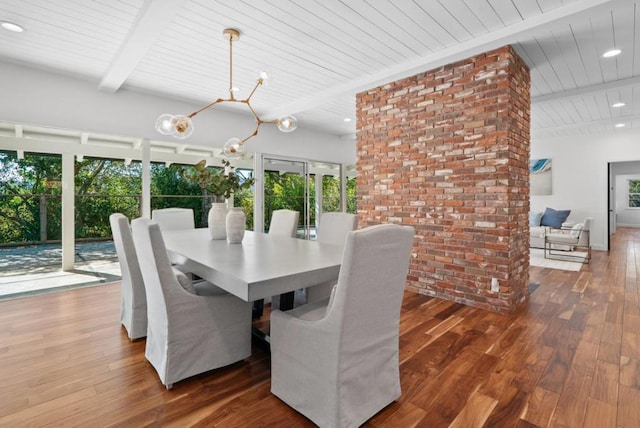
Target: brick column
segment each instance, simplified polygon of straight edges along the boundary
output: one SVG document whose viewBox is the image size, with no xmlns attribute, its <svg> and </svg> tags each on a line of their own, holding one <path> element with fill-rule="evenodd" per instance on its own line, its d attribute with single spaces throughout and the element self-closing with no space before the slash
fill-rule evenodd
<svg viewBox="0 0 640 428">
<path fill-rule="evenodd" d="M 387 222 L 414 226 L 416 233 L 407 287 L 414 291 L 502 313 L 513 311 L 528 298 L 529 238 L 528 216 L 529 198 L 530 77 L 528 68 L 509 45 L 484 54 L 375 88 L 357 95 L 357 198 L 360 227 Z M 491 292 L 491 278 L 499 279 L 499 292 Z"/>
</svg>

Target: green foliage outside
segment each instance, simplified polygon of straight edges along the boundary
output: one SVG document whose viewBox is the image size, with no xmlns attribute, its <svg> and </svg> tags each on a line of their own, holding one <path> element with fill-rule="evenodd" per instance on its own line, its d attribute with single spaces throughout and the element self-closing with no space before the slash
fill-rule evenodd
<svg viewBox="0 0 640 428">
<path fill-rule="evenodd" d="M 632 208 L 640 208 L 640 180 L 628 180 L 629 185 L 628 190 L 629 197 L 628 202 L 628 206 Z"/>
<path fill-rule="evenodd" d="M 17 159 L 15 152 L 0 152 L 0 243 L 22 243 L 61 240 L 61 196 L 62 164 L 60 155 L 28 154 L 22 159 Z M 75 162 L 75 204 L 76 238 L 107 238 L 112 236 L 108 218 L 111 213 L 120 212 L 130 218 L 140 217 L 141 164 L 137 161 L 127 165 L 121 160 L 86 158 L 81 162 Z M 234 205 L 243 208 L 247 219 L 247 230 L 253 230 L 253 179 L 251 171 L 235 170 L 227 182 L 222 178 L 225 165 L 203 169 L 203 165 L 196 166 L 151 164 L 151 208 L 181 207 L 194 209 L 196 226 L 206 226 L 208 211 L 217 194 L 226 195 L 234 189 Z M 304 178 L 299 175 L 267 172 L 265 178 L 265 224 L 268 225 L 273 211 L 279 209 L 291 209 L 303 213 L 305 195 Z M 340 184 L 338 178 L 323 176 L 323 212 L 340 211 Z M 347 211 L 355 214 L 355 179 L 348 179 L 347 184 Z M 310 179 L 310 223 L 315 224 L 315 181 Z M 206 177 L 206 185 L 197 179 Z M 41 232 L 41 225 L 47 229 Z"/>
<path fill-rule="evenodd" d="M 61 157 L 57 155 L 26 155 L 24 159 L 17 159 L 15 152 L 0 152 L 0 243 L 22 243 L 61 240 Z M 120 160 L 86 158 L 81 162 L 75 162 L 75 186 L 76 192 L 75 205 L 76 238 L 107 238 L 112 236 L 108 218 L 111 213 L 120 212 L 130 218 L 140 217 L 141 164 L 137 162 L 127 165 Z M 205 226 L 210 201 L 197 184 L 183 178 L 195 167 L 177 165 L 151 164 L 151 208 L 182 207 L 194 209 L 196 225 Z M 251 189 L 244 187 L 241 195 L 236 196 L 236 205 L 248 197 L 252 198 Z M 244 180 L 250 175 L 243 173 L 240 180 Z M 46 234 L 41 231 L 41 224 L 46 228 Z"/>
</svg>

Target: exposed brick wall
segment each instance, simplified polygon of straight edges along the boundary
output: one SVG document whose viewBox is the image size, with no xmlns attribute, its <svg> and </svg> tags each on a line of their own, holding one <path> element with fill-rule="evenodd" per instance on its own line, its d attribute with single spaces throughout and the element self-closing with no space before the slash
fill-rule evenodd
<svg viewBox="0 0 640 428">
<path fill-rule="evenodd" d="M 375 88 L 357 95 L 357 198 L 360 227 L 387 222 L 414 226 L 416 233 L 407 287 L 411 290 L 502 313 L 512 311 L 528 298 L 529 236 L 528 218 L 529 204 L 530 79 L 528 67 L 509 45 L 487 53 Z M 490 280 L 499 278 L 500 292 L 490 292 Z"/>
</svg>

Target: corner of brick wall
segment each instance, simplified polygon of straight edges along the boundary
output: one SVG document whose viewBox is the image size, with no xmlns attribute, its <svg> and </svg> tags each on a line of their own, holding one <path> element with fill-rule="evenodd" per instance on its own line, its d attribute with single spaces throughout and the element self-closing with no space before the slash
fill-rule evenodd
<svg viewBox="0 0 640 428">
<path fill-rule="evenodd" d="M 357 196 L 359 223 L 361 227 L 388 222 L 413 226 L 416 232 L 407 286 L 410 290 L 501 313 L 511 312 L 528 299 L 529 233 L 530 79 L 528 67 L 509 45 L 495 50 L 357 94 Z M 490 291 L 491 278 L 499 278 L 500 290 L 497 294 Z"/>
</svg>

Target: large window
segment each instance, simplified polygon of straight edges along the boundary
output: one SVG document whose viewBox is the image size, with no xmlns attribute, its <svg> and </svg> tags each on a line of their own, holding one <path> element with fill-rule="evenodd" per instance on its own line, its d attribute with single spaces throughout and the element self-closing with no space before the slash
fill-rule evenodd
<svg viewBox="0 0 640 428">
<path fill-rule="evenodd" d="M 628 180 L 628 208 L 640 208 L 640 180 Z"/>
<path fill-rule="evenodd" d="M 10 151 L 0 151 L 0 244 L 15 243 L 46 242 L 61 239 L 61 174 L 62 166 L 61 157 L 57 155 L 25 153 L 23 157 L 18 158 L 16 152 Z"/>
</svg>

